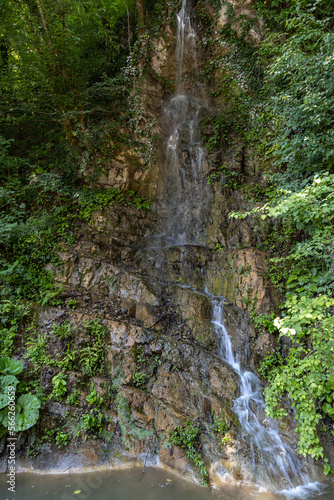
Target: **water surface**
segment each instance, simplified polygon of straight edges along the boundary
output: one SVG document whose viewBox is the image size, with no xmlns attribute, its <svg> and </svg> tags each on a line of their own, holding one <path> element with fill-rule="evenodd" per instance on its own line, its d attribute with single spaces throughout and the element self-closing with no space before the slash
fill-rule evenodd
<svg viewBox="0 0 334 500">
<path fill-rule="evenodd" d="M 210 492 L 206 487 L 197 486 L 185 481 L 171 473 L 160 469 L 147 468 L 144 475 L 141 469 L 133 469 L 75 474 L 34 474 L 22 473 L 16 475 L 16 494 L 8 493 L 5 474 L 0 474 L 0 500 L 34 500 L 39 499 L 76 500 L 216 500 L 283 500 L 285 497 L 265 492 L 259 492 L 244 486 L 234 487 L 226 485 L 222 490 Z M 332 483 L 322 494 L 306 497 L 321 500 L 334 500 L 334 487 Z M 78 490 L 82 491 L 77 494 L 73 493 Z"/>
</svg>

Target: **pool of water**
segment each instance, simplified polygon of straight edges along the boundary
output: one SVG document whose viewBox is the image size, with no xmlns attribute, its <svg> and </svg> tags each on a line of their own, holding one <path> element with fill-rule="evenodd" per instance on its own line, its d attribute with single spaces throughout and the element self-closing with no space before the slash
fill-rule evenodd
<svg viewBox="0 0 334 500">
<path fill-rule="evenodd" d="M 260 492 L 243 486 L 238 487 L 226 485 L 223 489 L 210 492 L 208 488 L 197 486 L 161 469 L 147 468 L 144 475 L 142 469 L 133 469 L 75 474 L 38 474 L 24 473 L 16 474 L 16 489 L 15 494 L 8 492 L 7 477 L 4 473 L 0 475 L 0 500 L 34 500 L 39 499 L 76 500 L 211 500 L 215 499 L 220 500 L 282 500 L 286 497 L 271 494 L 267 492 Z M 334 500 L 334 486 L 332 482 L 322 493 L 305 497 L 321 500 Z"/>
</svg>

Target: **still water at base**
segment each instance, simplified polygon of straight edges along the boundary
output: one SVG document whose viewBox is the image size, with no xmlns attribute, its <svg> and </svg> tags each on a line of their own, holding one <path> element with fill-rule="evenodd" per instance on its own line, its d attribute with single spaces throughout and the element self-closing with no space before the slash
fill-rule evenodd
<svg viewBox="0 0 334 500">
<path fill-rule="evenodd" d="M 285 497 L 264 492 L 259 492 L 245 486 L 235 487 L 226 485 L 223 489 L 210 492 L 207 488 L 193 485 L 170 473 L 159 469 L 147 468 L 143 475 L 142 469 L 132 469 L 113 471 L 102 471 L 80 474 L 32 474 L 24 473 L 16 475 L 16 490 L 15 495 L 8 492 L 5 473 L 0 475 L 0 500 L 27 500 L 46 499 L 69 500 L 73 499 L 84 500 L 210 500 L 214 499 L 221 500 L 283 500 Z M 334 500 L 334 487 L 331 483 L 321 494 L 304 497 L 309 499 Z"/>
</svg>

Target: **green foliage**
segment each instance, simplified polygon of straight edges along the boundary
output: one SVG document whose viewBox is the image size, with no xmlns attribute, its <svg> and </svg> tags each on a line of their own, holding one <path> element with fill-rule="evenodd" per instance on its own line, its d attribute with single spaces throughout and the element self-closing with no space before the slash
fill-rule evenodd
<svg viewBox="0 0 334 500">
<path fill-rule="evenodd" d="M 107 333 L 106 327 L 97 319 L 88 321 L 84 324 L 88 337 L 90 338 L 90 342 L 85 346 L 80 349 L 80 355 L 81 365 L 83 373 L 92 376 L 103 373 L 105 366 L 105 340 Z"/>
<path fill-rule="evenodd" d="M 261 376 L 269 380 L 274 379 L 277 374 L 282 370 L 283 364 L 283 359 L 278 347 L 275 352 L 268 352 L 265 357 L 261 361 L 261 363 L 258 369 Z"/>
<path fill-rule="evenodd" d="M 50 117 L 65 123 L 82 124 L 82 112 L 94 109 L 94 98 L 100 104 L 102 96 L 95 84 L 99 83 L 103 73 L 113 74 L 122 51 L 117 31 L 123 31 L 116 23 L 126 14 L 126 4 L 118 0 L 111 0 L 98 4 L 91 0 L 84 3 L 66 1 L 61 4 L 56 4 L 48 0 L 38 7 L 26 1 L 18 3 L 10 1 L 2 5 L 0 13 L 1 29 L 7 44 L 7 62 L 2 77 L 3 95 L 25 102 L 25 108 L 30 111 L 43 111 Z M 40 92 L 40 100 L 31 97 Z M 128 8 L 133 7 L 133 2 L 128 2 Z M 10 97 L 10 90 L 14 95 Z"/>
<path fill-rule="evenodd" d="M 333 163 L 334 156 L 333 141 L 333 130 L 334 120 L 333 116 L 334 102 L 330 81 L 334 74 L 334 60 L 332 48 L 334 40 L 334 34 L 326 30 L 328 21 L 316 19 L 312 13 L 305 11 L 300 13 L 298 17 L 289 21 L 286 27 L 290 30 L 295 30 L 293 36 L 289 37 L 270 69 L 269 83 L 273 86 L 274 91 L 272 101 L 273 111 L 278 120 L 278 124 L 273 153 L 276 160 L 276 165 L 285 165 L 291 179 L 301 181 L 318 171 L 329 168 Z"/>
<path fill-rule="evenodd" d="M 75 309 L 79 304 L 79 302 L 73 299 L 70 299 L 70 300 L 66 302 L 66 306 L 72 309 Z"/>
<path fill-rule="evenodd" d="M 227 138 L 227 130 L 226 115 L 224 114 L 222 115 L 218 115 L 214 116 L 211 120 L 207 119 L 206 118 L 205 125 L 209 123 L 211 131 L 210 135 L 204 135 L 203 139 L 207 148 L 209 151 L 220 146 Z"/>
<path fill-rule="evenodd" d="M 9 169 L 4 186 L 0 190 L 0 203 L 2 210 L 0 221 L 0 263 L 1 267 L 0 280 L 2 286 L 1 293 L 2 298 L 13 301 L 20 297 L 36 298 L 41 296 L 39 291 L 43 292 L 52 286 L 52 276 L 43 269 L 48 259 L 50 260 L 53 250 L 50 240 L 52 220 L 46 213 L 35 215 L 29 214 L 29 207 L 36 198 L 35 188 L 33 184 L 29 184 L 29 166 L 25 166 L 25 171 L 16 170 L 11 178 Z M 7 164 L 17 164 L 18 158 L 9 154 L 6 147 L 6 156 Z M 0 162 L 0 174 L 5 175 Z"/>
<path fill-rule="evenodd" d="M 20 140 L 18 148 L 25 151 L 38 165 L 34 167 L 34 173 L 41 176 L 56 169 L 65 185 L 75 187 L 78 172 L 82 177 L 95 176 L 104 171 L 106 160 L 116 157 L 119 152 L 130 146 L 144 160 L 145 166 L 152 160 L 156 139 L 156 125 L 145 112 L 143 104 L 137 105 L 144 72 L 150 59 L 153 36 L 161 36 L 166 11 L 165 5 L 160 2 L 145 2 L 145 29 L 137 27 L 142 21 L 135 14 L 135 1 L 105 0 L 98 4 L 92 0 L 83 2 L 67 0 L 58 5 L 48 0 L 35 5 L 28 1 L 16 2 L 11 0 L 0 6 L 0 25 L 4 58 L 0 58 L 0 98 L 1 108 L 6 110 L 0 120 L 0 129 Z M 177 7 L 172 4 L 169 8 L 170 14 Z M 18 122 L 21 126 L 22 133 L 15 126 Z M 151 14 L 147 19 L 147 6 Z M 93 164 L 95 173 L 90 172 Z"/>
<path fill-rule="evenodd" d="M 130 190 L 126 191 L 116 188 L 110 188 L 106 190 L 83 189 L 78 194 L 79 213 L 78 217 L 90 221 L 93 211 L 102 210 L 105 206 L 109 206 L 116 202 L 131 205 L 135 205 L 138 210 L 141 209 L 148 210 L 150 205 L 146 198 L 135 195 L 135 192 Z"/>
<path fill-rule="evenodd" d="M 147 382 L 148 377 L 147 374 L 144 373 L 140 371 L 138 371 L 134 373 L 132 380 L 134 385 L 139 388 L 145 388 L 145 386 Z"/>
<path fill-rule="evenodd" d="M 99 411 L 94 410 L 90 410 L 90 411 L 82 415 L 79 421 L 78 428 L 78 435 L 80 435 L 82 431 L 89 433 L 96 437 L 102 433 L 103 427 L 103 414 Z"/>
<path fill-rule="evenodd" d="M 223 435 L 223 437 L 226 433 L 230 428 L 230 427 L 226 422 L 225 418 L 223 414 L 219 415 L 215 414 L 215 412 L 212 412 L 212 415 L 214 419 L 214 423 L 212 425 L 213 430 Z"/>
<path fill-rule="evenodd" d="M 10 357 L 4 357 L 0 358 L 0 373 L 2 376 L 5 375 L 17 375 L 21 373 L 23 369 L 23 365 L 21 361 L 9 358 Z"/>
<path fill-rule="evenodd" d="M 67 391 L 67 379 L 66 375 L 62 372 L 59 372 L 58 374 L 53 377 L 52 382 L 53 390 L 51 396 L 52 398 L 56 400 L 60 400 L 66 395 Z"/>
<path fill-rule="evenodd" d="M 275 315 L 274 313 L 268 314 L 260 314 L 253 312 L 252 311 L 250 315 L 252 323 L 260 332 L 263 332 L 262 328 L 263 329 L 264 329 L 269 332 L 269 333 L 274 334 L 278 333 L 278 330 L 274 323 Z"/>
<path fill-rule="evenodd" d="M 9 356 L 12 354 L 14 341 L 18 331 L 19 327 L 30 314 L 30 305 L 18 302 L 13 302 L 9 300 L 3 300 L 0 304 L 0 352 L 1 356 Z"/>
<path fill-rule="evenodd" d="M 308 233 L 308 239 L 295 243 L 288 257 L 290 267 L 286 282 L 286 300 L 284 305 L 285 313 L 283 318 L 274 320 L 275 326 L 279 329 L 281 336 L 287 336 L 294 340 L 285 363 L 274 354 L 264 359 L 260 372 L 269 378 L 271 386 L 265 389 L 268 415 L 282 417 L 286 413 L 280 406 L 280 399 L 286 390 L 296 409 L 296 416 L 298 423 L 300 452 L 304 455 L 309 454 L 315 458 L 324 458 L 323 450 L 317 434 L 317 425 L 322 417 L 321 411 L 330 410 L 321 402 L 331 397 L 325 380 L 330 376 L 330 368 L 333 357 L 333 342 L 329 333 L 333 327 L 333 318 L 330 311 L 334 303 L 333 292 L 333 277 L 331 267 L 331 248 L 333 239 L 331 221 L 333 214 L 332 200 L 333 194 L 333 176 L 329 174 L 314 177 L 313 182 L 298 192 L 284 191 L 284 198 L 272 208 L 268 205 L 262 208 L 264 213 L 263 217 L 270 216 L 287 218 L 299 229 Z M 334 416 L 327 411 L 328 416 Z"/>
<path fill-rule="evenodd" d="M 29 361 L 33 363 L 35 369 L 37 369 L 44 365 L 48 364 L 48 356 L 46 353 L 46 349 L 48 341 L 46 332 L 42 334 L 38 334 L 36 338 L 31 337 L 27 340 L 26 345 L 27 350 L 25 356 Z"/>
<path fill-rule="evenodd" d="M 12 182 L 13 190 L 2 189 L 2 211 L 0 219 L 0 279 L 1 289 L 0 300 L 4 301 L 8 300 L 17 305 L 20 298 L 27 298 L 42 301 L 44 295 L 54 287 L 52 275 L 44 269 L 46 263 L 55 259 L 54 246 L 54 236 L 51 229 L 52 225 L 52 219 L 46 213 L 35 216 L 29 214 L 27 203 L 22 203 L 22 199 L 28 201 L 33 194 L 34 188 L 20 185 L 21 179 L 16 183 Z"/>
<path fill-rule="evenodd" d="M 323 400 L 329 397 L 326 381 L 330 374 L 330 368 L 333 358 L 333 342 L 330 332 L 334 325 L 331 309 L 334 304 L 333 289 L 333 279 L 331 259 L 333 232 L 331 221 L 333 214 L 332 200 L 333 194 L 333 176 L 329 174 L 315 176 L 313 181 L 298 192 L 279 190 L 280 201 L 273 206 L 266 204 L 261 209 L 263 219 L 269 216 L 285 218 L 299 230 L 304 231 L 309 237 L 292 244 L 292 248 L 287 256 L 276 261 L 287 261 L 290 265 L 284 269 L 286 299 L 284 305 L 284 317 L 275 319 L 274 324 L 282 336 L 290 337 L 293 342 L 284 361 L 277 353 L 267 356 L 264 360 L 259 372 L 270 380 L 270 386 L 265 389 L 268 416 L 281 417 L 286 413 L 280 404 L 281 399 L 286 391 L 296 409 L 296 416 L 298 423 L 300 453 L 304 455 L 309 454 L 314 458 L 325 458 L 317 432 L 317 425 L 322 417 L 321 410 L 330 410 L 326 405 L 323 409 Z M 259 212 L 258 207 L 253 213 Z"/>
<path fill-rule="evenodd" d="M 208 479 L 208 475 L 206 467 L 204 463 L 198 450 L 199 448 L 199 440 L 201 432 L 199 426 L 187 420 L 184 426 L 175 427 L 177 428 L 172 431 L 168 431 L 169 435 L 168 442 L 177 446 L 179 446 L 186 451 L 187 457 L 199 468 L 202 478 L 202 483 L 207 485 Z"/>
<path fill-rule="evenodd" d="M 32 300 L 42 304 L 60 305 L 61 300 L 54 285 L 52 273 L 45 269 L 46 264 L 58 262 L 57 251 L 60 240 L 72 245 L 75 240 L 74 233 L 79 224 L 90 219 L 92 212 L 115 202 L 125 203 L 145 210 L 149 208 L 148 201 L 132 192 L 113 188 L 106 191 L 78 189 L 87 182 L 90 165 L 95 165 L 94 180 L 104 171 L 105 159 L 113 158 L 120 147 L 132 145 L 134 141 L 124 132 L 130 119 L 125 100 L 131 87 L 124 70 L 129 48 L 123 44 L 127 31 L 127 10 L 130 16 L 130 29 L 135 37 L 134 1 L 125 3 L 118 0 L 108 0 L 98 5 L 90 0 L 84 3 L 66 1 L 58 5 L 49 1 L 33 6 L 29 1 L 15 2 L 11 0 L 0 5 L 0 26 L 2 35 L 0 65 L 0 100 L 2 112 L 0 119 L 0 291 L 0 309 L 2 299 L 17 303 L 21 300 Z M 0 340 L 5 354 L 11 354 L 16 326 L 0 328 Z"/>
<path fill-rule="evenodd" d="M 132 378 L 132 382 L 136 387 L 144 389 L 149 378 L 147 374 L 139 369 L 138 366 L 141 366 L 142 368 L 146 367 L 148 359 L 144 352 L 143 346 L 139 344 L 134 350 L 134 351 L 136 355 L 137 369 Z"/>
<path fill-rule="evenodd" d="M 16 209 L 18 201 L 5 198 L 5 209 L 0 220 L 0 282 L 1 286 L 0 301 L 0 318 L 2 312 L 4 316 L 0 328 L 0 335 L 3 340 L 2 348 L 7 350 L 4 354 L 10 354 L 19 323 L 27 314 L 20 299 L 31 299 L 42 304 L 59 305 L 61 288 L 55 288 L 52 274 L 44 269 L 47 263 L 55 264 L 59 261 L 56 251 L 62 238 L 67 244 L 71 244 L 75 241 L 73 235 L 78 225 L 83 221 L 89 221 L 93 212 L 116 202 L 135 206 L 139 209 L 148 209 L 149 205 L 147 199 L 136 196 L 133 191 L 124 191 L 114 188 L 105 191 L 91 190 L 81 190 L 77 196 L 63 196 L 61 201 L 65 205 L 52 207 L 47 216 L 45 208 L 38 206 L 38 211 L 31 215 L 29 211 L 37 208 L 26 205 L 18 214 Z M 6 319 L 10 311 L 12 316 L 11 323 Z M 29 185 L 26 189 L 31 190 L 33 195 L 34 186 Z M 18 198 L 23 194 L 19 191 L 15 194 Z M 56 335 L 67 335 L 59 331 Z M 61 194 L 57 192 L 53 194 L 57 197 Z M 36 201 L 41 201 L 38 193 Z M 70 335 L 69 326 L 66 333 Z"/>
<path fill-rule="evenodd" d="M 240 174 L 224 166 L 221 166 L 218 171 L 212 173 L 208 175 L 207 180 L 207 184 L 211 184 L 216 181 L 221 181 L 223 185 L 227 186 L 232 190 L 240 189 L 241 185 L 240 183 L 243 181 L 243 176 Z"/>
<path fill-rule="evenodd" d="M 60 448 L 67 446 L 70 440 L 70 437 L 68 433 L 60 432 L 58 432 L 56 436 L 56 445 Z"/>
<path fill-rule="evenodd" d="M 99 392 L 95 389 L 93 389 L 85 398 L 89 405 L 99 406 L 103 403 L 103 399 L 100 397 Z"/>
<path fill-rule="evenodd" d="M 223 244 L 220 244 L 218 242 L 214 248 L 214 251 L 217 252 L 218 252 L 222 251 L 224 247 Z"/>
<path fill-rule="evenodd" d="M 79 393 L 77 389 L 75 389 L 72 394 L 69 395 L 66 400 L 66 404 L 73 405 L 75 406 L 79 404 L 80 398 Z"/>
<path fill-rule="evenodd" d="M 288 337 L 284 344 L 287 355 L 282 357 L 278 351 L 265 356 L 259 371 L 271 383 L 265 390 L 268 415 L 280 417 L 286 413 L 280 401 L 288 395 L 296 411 L 300 439 L 299 444 L 301 454 L 324 459 L 326 473 L 331 472 L 317 433 L 317 425 L 324 416 L 332 418 L 329 382 L 333 360 L 333 346 L 330 333 L 333 327 L 334 284 L 332 262 L 334 204 L 333 199 L 334 187 L 333 110 L 334 103 L 331 82 L 334 74 L 333 41 L 333 11 L 327 2 L 287 2 L 268 0 L 268 2 L 257 2 L 257 9 L 273 32 L 267 31 L 265 39 L 260 43 L 258 56 L 267 67 L 261 97 L 253 112 L 254 131 L 248 137 L 255 144 L 255 135 L 261 133 L 264 139 L 259 153 L 273 163 L 274 173 L 266 174 L 270 185 L 269 202 L 244 214 L 231 213 L 230 217 L 275 218 L 275 228 L 263 249 L 274 253 L 269 266 L 269 276 L 272 282 L 285 296 L 281 317 L 275 319 L 274 324 L 282 337 Z M 265 318 L 254 319 L 258 324 Z M 274 334 L 274 328 L 267 322 Z"/>
<path fill-rule="evenodd" d="M 17 397 L 24 384 L 20 384 L 16 376 L 20 374 L 23 369 L 23 365 L 21 361 L 5 357 L 1 357 L 0 363 L 0 432 L 6 432 L 6 428 L 14 432 L 19 432 L 34 426 L 38 419 L 39 415 L 39 409 L 41 404 L 37 397 L 31 394 L 23 394 Z"/>
<path fill-rule="evenodd" d="M 49 364 L 53 364 L 59 368 L 64 372 L 75 369 L 75 368 L 79 367 L 79 363 L 80 364 L 78 360 L 80 351 L 73 350 L 70 343 L 68 343 L 66 347 L 66 349 L 65 353 L 56 356 L 58 357 L 57 361 L 56 361 L 49 359 L 48 362 Z M 64 356 L 62 355 L 65 354 Z"/>
<path fill-rule="evenodd" d="M 318 326 L 310 325 L 306 331 L 312 343 L 312 350 L 308 347 L 303 338 L 295 339 L 289 351 L 288 357 L 284 364 L 280 363 L 275 365 L 273 370 L 269 371 L 271 384 L 265 391 L 268 415 L 280 417 L 286 413 L 280 406 L 280 400 L 286 390 L 296 410 L 296 416 L 298 423 L 300 453 L 304 455 L 309 454 L 316 459 L 324 456 L 323 449 L 320 443 L 316 427 L 322 416 L 321 411 L 322 407 L 321 402 L 332 396 L 331 383 L 331 364 L 333 357 L 334 340 L 331 332 L 334 325 L 333 316 L 324 317 Z M 281 328 L 281 335 L 292 334 L 292 327 L 287 332 Z M 290 325 L 294 324 L 292 316 Z"/>
<path fill-rule="evenodd" d="M 136 371 L 132 377 L 132 381 L 135 386 L 139 388 L 144 389 L 150 377 L 154 372 L 157 366 L 161 364 L 161 361 L 157 355 L 152 356 L 149 354 L 145 353 L 143 345 L 137 345 L 131 350 L 136 356 L 136 360 L 137 366 Z"/>
<path fill-rule="evenodd" d="M 222 444 L 225 445 L 229 440 L 230 439 L 227 433 L 229 431 L 230 427 L 227 423 L 224 415 L 221 411 L 220 415 L 215 412 L 212 410 L 211 414 L 213 418 L 213 424 L 210 426 L 213 431 L 219 434 L 220 434 Z"/>
<path fill-rule="evenodd" d="M 29 394 L 24 394 L 19 397 L 15 405 L 15 432 L 18 432 L 26 430 L 35 425 L 38 419 L 39 415 L 39 409 L 41 404 L 37 397 L 33 395 Z M 1 411 L 2 422 L 0 423 L 7 429 L 10 425 L 11 421 L 9 417 L 9 408 L 8 406 Z"/>
<path fill-rule="evenodd" d="M 71 326 L 68 320 L 65 320 L 62 324 L 58 323 L 54 323 L 50 333 L 54 335 L 60 339 L 68 339 L 71 335 Z"/>
</svg>

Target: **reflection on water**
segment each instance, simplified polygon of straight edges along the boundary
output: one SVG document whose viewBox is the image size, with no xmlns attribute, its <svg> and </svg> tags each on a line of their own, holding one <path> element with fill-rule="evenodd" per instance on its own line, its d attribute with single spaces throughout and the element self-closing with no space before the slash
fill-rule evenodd
<svg viewBox="0 0 334 500">
<path fill-rule="evenodd" d="M 0 500 L 34 500 L 39 499 L 76 500 L 210 500 L 214 499 L 221 500 L 282 500 L 284 497 L 265 492 L 260 493 L 248 488 L 227 486 L 222 490 L 211 492 L 206 488 L 191 484 L 168 472 L 159 469 L 147 468 L 144 475 L 141 469 L 134 469 L 76 474 L 48 475 L 44 474 L 16 474 L 16 491 L 15 495 L 8 492 L 6 482 L 6 474 L 0 474 Z M 329 486 L 325 492 L 313 498 L 321 500 L 334 500 L 334 486 Z"/>
</svg>

